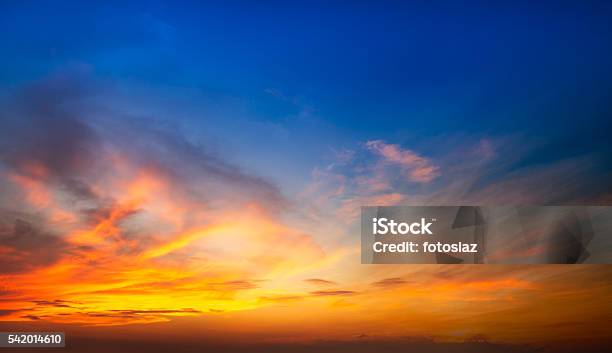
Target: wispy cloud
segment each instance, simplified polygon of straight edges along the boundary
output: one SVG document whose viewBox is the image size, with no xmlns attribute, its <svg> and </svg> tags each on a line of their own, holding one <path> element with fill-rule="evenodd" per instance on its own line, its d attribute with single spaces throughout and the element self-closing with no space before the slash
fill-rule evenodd
<svg viewBox="0 0 612 353">
<path fill-rule="evenodd" d="M 340 296 L 353 295 L 357 293 L 355 291 L 347 290 L 319 290 L 321 291 L 316 291 L 310 292 L 312 295 L 317 296 Z"/>
<path fill-rule="evenodd" d="M 431 160 L 420 155 L 411 150 L 403 149 L 398 144 L 389 144 L 382 140 L 372 140 L 366 142 L 366 147 L 371 151 L 382 157 L 384 162 L 396 165 L 400 167 L 402 173 L 404 173 L 410 181 L 422 183 L 426 183 L 431 181 L 439 175 L 439 167 L 433 164 Z"/>
<path fill-rule="evenodd" d="M 332 281 L 327 280 L 318 278 L 308 278 L 310 279 L 305 279 L 304 281 L 310 284 L 312 284 L 320 286 L 326 286 L 335 285 L 336 283 Z"/>
</svg>

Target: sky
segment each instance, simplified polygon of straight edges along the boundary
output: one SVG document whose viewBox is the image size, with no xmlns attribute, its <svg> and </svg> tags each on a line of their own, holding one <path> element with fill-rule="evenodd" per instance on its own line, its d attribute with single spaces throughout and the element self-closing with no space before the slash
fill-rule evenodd
<svg viewBox="0 0 612 353">
<path fill-rule="evenodd" d="M 294 3 L 204 2 L 26 2 L 0 3 L 0 324 L 51 327 L 118 337 L 123 332 L 169 331 L 172 335 L 250 342 L 289 342 L 427 339 L 457 343 L 478 335 L 503 344 L 547 344 L 553 342 L 602 342 L 611 338 L 600 323 L 612 319 L 610 266 L 376 266 L 359 264 L 359 216 L 361 205 L 609 205 L 612 200 L 611 105 L 612 4 L 605 2 L 381 2 Z"/>
</svg>

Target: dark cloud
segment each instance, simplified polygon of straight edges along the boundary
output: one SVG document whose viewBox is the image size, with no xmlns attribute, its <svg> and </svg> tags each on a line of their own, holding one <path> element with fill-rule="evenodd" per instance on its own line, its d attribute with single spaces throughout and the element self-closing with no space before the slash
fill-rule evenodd
<svg viewBox="0 0 612 353">
<path fill-rule="evenodd" d="M 201 313 L 201 311 L 193 309 L 194 308 L 183 308 L 185 309 L 175 310 L 110 310 L 111 312 L 115 312 L 123 314 L 133 315 L 150 314 L 165 314 L 188 313 Z"/>
<path fill-rule="evenodd" d="M 5 273 L 11 273 L 26 272 L 38 267 L 51 265 L 60 259 L 62 255 L 68 251 L 68 244 L 59 237 L 50 234 L 40 230 L 30 223 L 21 219 L 16 219 L 12 226 L 8 224 L 7 217 L 0 213 L 0 247 L 5 249 L 0 259 L 0 274 Z"/>
<path fill-rule="evenodd" d="M 32 315 L 24 315 L 22 316 L 21 317 L 21 318 L 37 321 L 37 320 L 41 320 L 43 318 L 42 316 Z"/>
<path fill-rule="evenodd" d="M 397 277 L 392 277 L 394 278 L 386 278 L 379 281 L 373 282 L 372 285 L 378 287 L 392 287 L 402 285 L 407 283 L 407 281 L 401 278 Z"/>
<path fill-rule="evenodd" d="M 4 309 L 0 309 L 0 317 L 5 316 L 7 316 L 13 314 L 13 313 L 21 311 L 22 310 L 14 310 Z"/>
<path fill-rule="evenodd" d="M 296 295 L 280 295 L 278 296 L 266 296 L 258 298 L 258 301 L 264 303 L 278 303 L 291 302 L 305 299 L 305 297 L 304 296 Z"/>
<path fill-rule="evenodd" d="M 214 289 L 217 290 L 231 291 L 238 290 L 243 290 L 254 289 L 260 286 L 254 281 L 246 280 L 234 280 L 230 281 L 215 283 L 210 283 L 209 286 Z"/>
<path fill-rule="evenodd" d="M 80 101 L 92 93 L 93 86 L 82 81 L 77 74 L 73 75 L 59 74 L 48 80 L 40 81 L 32 84 L 10 98 L 0 115 L 0 160 L 23 173 L 29 173 L 24 168 L 30 163 L 38 163 L 54 176 L 78 175 L 79 171 L 91 165 L 95 153 L 101 142 L 98 136 L 88 124 L 86 112 L 78 108 Z"/>
<path fill-rule="evenodd" d="M 87 316 L 93 317 L 116 318 L 133 318 L 143 316 L 147 317 L 154 316 L 160 316 L 178 314 L 201 314 L 202 312 L 198 310 L 191 308 L 185 308 L 183 309 L 152 310 L 140 310 L 118 309 L 103 311 L 80 313 L 77 315 L 83 314 Z"/>
<path fill-rule="evenodd" d="M 38 306 L 48 306 L 62 308 L 72 308 L 73 306 L 69 304 L 73 304 L 73 302 L 64 300 L 58 300 L 60 299 L 51 301 L 43 300 L 36 300 L 31 302 L 35 303 Z"/>
<path fill-rule="evenodd" d="M 321 290 L 323 291 L 316 291 L 310 292 L 311 295 L 316 296 L 343 296 L 356 294 L 356 292 L 355 291 L 347 290 L 337 290 L 325 291 Z"/>
<path fill-rule="evenodd" d="M 62 182 L 62 187 L 72 195 L 78 200 L 85 200 L 96 199 L 97 197 L 96 193 L 93 190 L 89 184 L 81 180 L 70 178 L 65 178 Z"/>
<path fill-rule="evenodd" d="M 323 279 L 315 278 L 311 278 L 309 279 L 305 279 L 304 281 L 311 284 L 325 286 L 331 285 L 335 285 L 336 284 L 335 282 Z"/>
</svg>

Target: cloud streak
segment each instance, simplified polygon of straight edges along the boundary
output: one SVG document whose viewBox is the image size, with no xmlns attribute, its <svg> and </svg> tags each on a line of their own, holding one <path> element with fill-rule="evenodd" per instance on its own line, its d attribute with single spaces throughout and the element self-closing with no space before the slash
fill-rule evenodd
<svg viewBox="0 0 612 353">
<path fill-rule="evenodd" d="M 383 162 L 399 166 L 403 174 L 405 174 L 410 181 L 421 183 L 429 183 L 439 175 L 439 168 L 428 159 L 410 150 L 406 150 L 395 144 L 389 144 L 382 140 L 372 140 L 365 143 L 366 147 L 372 152 L 383 158 Z"/>
</svg>

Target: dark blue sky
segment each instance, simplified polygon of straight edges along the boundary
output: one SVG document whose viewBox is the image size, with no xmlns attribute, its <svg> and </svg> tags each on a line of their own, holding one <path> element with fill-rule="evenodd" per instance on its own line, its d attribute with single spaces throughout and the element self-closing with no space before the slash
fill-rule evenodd
<svg viewBox="0 0 612 353">
<path fill-rule="evenodd" d="M 0 4 L 1 88 L 4 95 L 25 84 L 77 67 L 86 67 L 89 76 L 114 90 L 110 104 L 130 113 L 172 121 L 195 136 L 215 139 L 240 163 L 273 176 L 283 171 L 291 160 L 299 174 L 309 170 L 326 150 L 348 148 L 366 140 L 382 139 L 435 156 L 445 152 L 444 138 L 462 136 L 467 139 L 494 138 L 511 135 L 531 142 L 535 146 L 516 163 L 520 166 L 543 163 L 581 155 L 598 155 L 602 173 L 610 170 L 611 97 L 612 3 L 603 1 L 589 2 L 518 2 L 454 1 L 297 3 L 289 2 L 223 2 L 218 4 L 163 2 L 17 2 Z"/>
</svg>

